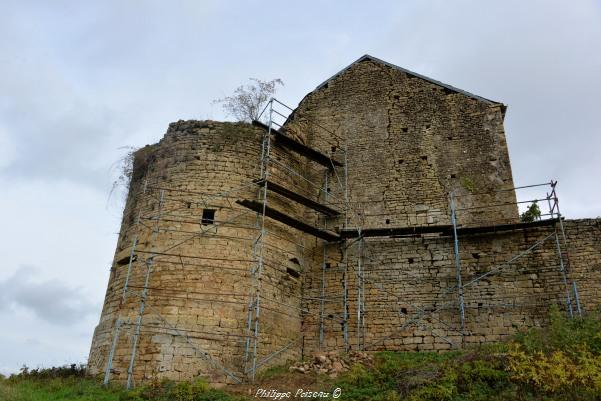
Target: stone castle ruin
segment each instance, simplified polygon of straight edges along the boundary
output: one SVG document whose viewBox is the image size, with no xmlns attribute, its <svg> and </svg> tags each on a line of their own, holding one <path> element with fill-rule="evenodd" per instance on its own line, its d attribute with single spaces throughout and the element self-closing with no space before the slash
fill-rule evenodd
<svg viewBox="0 0 601 401">
<path fill-rule="evenodd" d="M 217 385 L 251 381 L 262 369 L 320 351 L 446 350 L 502 340 L 520 328 L 544 325 L 549 308 L 555 304 L 572 317 L 598 307 L 601 302 L 601 220 L 565 220 L 560 213 L 556 182 L 515 188 L 503 126 L 505 106 L 366 55 L 317 87 L 294 110 L 273 99 L 253 124 L 210 121 L 180 121 L 171 124 L 161 142 L 138 150 L 101 318 L 94 334 L 88 364 L 91 373 L 132 385 L 154 378 L 185 380 L 202 377 Z M 536 202 L 542 212 L 523 222 L 517 208 Z"/>
</svg>

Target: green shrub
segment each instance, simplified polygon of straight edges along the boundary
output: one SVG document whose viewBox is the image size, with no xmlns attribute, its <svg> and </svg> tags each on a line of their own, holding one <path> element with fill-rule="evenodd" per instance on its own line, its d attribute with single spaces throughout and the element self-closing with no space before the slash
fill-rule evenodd
<svg viewBox="0 0 601 401">
<path fill-rule="evenodd" d="M 23 380 L 40 380 L 58 378 L 81 378 L 86 377 L 86 369 L 84 364 L 72 364 L 56 367 L 31 369 L 25 365 L 20 369 L 20 373 L 11 375 L 9 379 L 14 381 Z"/>
<path fill-rule="evenodd" d="M 520 220 L 523 222 L 532 222 L 536 220 L 540 220 L 541 216 L 541 211 L 538 205 L 537 201 L 533 201 L 530 205 L 525 212 L 520 215 Z"/>
<path fill-rule="evenodd" d="M 453 400 L 458 393 L 457 381 L 458 377 L 456 373 L 450 370 L 446 372 L 447 373 L 434 383 L 423 386 L 414 391 L 409 395 L 408 400 L 413 401 L 421 401 L 425 400 L 438 401 L 448 401 Z"/>
<path fill-rule="evenodd" d="M 370 366 L 355 365 L 335 383 L 343 390 L 341 399 L 382 401 L 399 399 L 416 401 L 437 400 L 441 401 L 536 400 L 592 400 L 601 399 L 601 321 L 598 313 L 581 318 L 568 319 L 566 312 L 554 306 L 549 313 L 549 325 L 544 328 L 532 328 L 519 333 L 508 343 L 489 344 L 461 351 L 455 351 L 438 354 L 427 352 L 379 352 Z"/>
<path fill-rule="evenodd" d="M 568 318 L 566 313 L 560 310 L 557 305 L 553 305 L 550 309 L 549 316 L 549 325 L 544 329 L 532 329 L 516 334 L 514 342 L 522 347 L 526 352 L 531 354 L 539 352 L 547 353 L 556 350 L 560 350 L 570 353 L 578 353 L 583 347 L 594 355 L 601 355 L 601 314 L 597 313 L 593 313 L 584 317 L 576 317 L 572 319 Z"/>
<path fill-rule="evenodd" d="M 220 390 L 211 389 L 208 383 L 201 379 L 191 382 L 177 382 L 165 380 L 154 380 L 142 386 L 136 388 L 121 395 L 120 401 L 195 401 L 216 400 L 227 401 L 237 399 Z"/>
</svg>

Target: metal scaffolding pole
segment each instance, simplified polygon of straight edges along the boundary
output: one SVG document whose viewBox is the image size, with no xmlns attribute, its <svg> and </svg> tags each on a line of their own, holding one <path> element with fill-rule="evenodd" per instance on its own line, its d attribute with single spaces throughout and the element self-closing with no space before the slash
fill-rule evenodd
<svg viewBox="0 0 601 401">
<path fill-rule="evenodd" d="M 574 281 L 572 282 L 573 286 L 573 291 L 576 304 L 577 310 L 579 316 L 582 316 L 582 310 L 579 295 L 577 287 L 576 281 Z"/>
<path fill-rule="evenodd" d="M 344 293 L 343 302 L 344 302 L 343 309 L 343 326 L 344 348 L 345 352 L 349 352 L 349 340 L 348 325 L 349 321 L 348 304 L 348 247 L 345 246 L 343 251 L 344 269 L 344 278 L 343 283 L 344 287 L 343 289 Z M 344 149 L 344 224 L 344 228 L 348 228 L 348 214 L 349 204 L 348 181 L 348 146 L 345 142 Z"/>
<path fill-rule="evenodd" d="M 113 335 L 113 339 L 111 347 L 109 353 L 108 360 L 105 372 L 103 383 L 105 386 L 108 385 L 112 368 L 112 364 L 116 347 L 118 340 L 120 332 L 121 320 L 118 318 L 116 321 L 115 327 Z"/>
<path fill-rule="evenodd" d="M 461 325 L 462 343 L 465 338 L 465 314 L 464 293 L 462 281 L 461 260 L 459 250 L 459 242 L 457 232 L 456 200 L 454 191 L 450 193 L 451 218 L 453 227 L 454 251 L 456 270 L 456 276 L 459 304 L 459 308 Z"/>
<path fill-rule="evenodd" d="M 556 213 L 558 218 L 560 230 L 563 242 L 566 252 L 566 266 L 562 267 L 562 274 L 567 283 L 568 268 L 569 266 L 569 258 L 567 238 L 565 233 L 565 229 L 563 223 L 563 218 L 560 212 L 559 207 L 559 201 L 557 196 L 556 189 L 557 181 L 551 181 L 550 186 L 551 184 L 552 190 L 550 196 L 553 200 L 553 210 L 557 209 Z M 577 283 L 574 279 L 572 282 L 572 288 L 577 310 L 578 315 L 581 316 L 582 314 L 582 310 L 577 287 Z M 570 301 L 569 310 L 572 310 L 572 305 Z M 558 247 L 559 249 L 559 240 L 557 240 Z M 569 298 L 569 288 L 567 292 Z M 573 315 L 573 311 L 568 313 L 571 313 L 569 314 Z M 561 248 L 560 250 L 560 259 L 561 257 Z"/>
<path fill-rule="evenodd" d="M 255 294 L 251 298 L 252 308 L 249 308 L 249 317 L 247 321 L 249 333 L 252 329 L 253 335 L 252 353 L 248 348 L 245 352 L 246 356 L 246 364 L 248 365 L 250 359 L 250 368 L 247 366 L 245 370 L 250 374 L 250 381 L 254 382 L 257 366 L 257 357 L 260 325 L 261 289 L 262 274 L 264 265 L 263 248 L 263 243 L 266 235 L 265 224 L 265 216 L 268 200 L 268 189 L 269 167 L 271 144 L 271 135 L 273 120 L 273 97 L 269 102 L 269 121 L 268 128 L 264 134 L 262 144 L 260 177 L 263 183 L 259 190 L 259 199 L 262 204 L 262 212 L 257 215 L 260 231 L 253 248 L 253 257 L 256 258 L 257 266 L 251 271 L 253 278 L 253 286 L 252 290 Z M 249 347 L 250 342 L 246 341 Z"/>
<path fill-rule="evenodd" d="M 365 300 L 364 291 L 363 259 L 363 238 L 361 237 L 358 245 L 359 253 L 358 258 L 357 279 L 358 283 L 357 288 L 357 348 L 362 350 L 364 345 L 364 304 Z"/>
<path fill-rule="evenodd" d="M 345 217 L 344 228 L 348 228 L 348 215 L 349 203 L 348 180 L 348 146 L 346 143 L 344 146 L 344 204 L 345 202 L 344 209 L 344 215 Z"/>
<path fill-rule="evenodd" d="M 251 288 L 249 292 L 248 310 L 247 317 L 247 331 L 245 343 L 244 362 L 244 372 L 251 370 L 248 365 L 250 362 L 250 351 L 252 331 L 253 314 L 254 310 L 255 296 L 254 289 L 256 284 L 255 267 L 251 268 Z M 256 256 L 257 238 L 253 240 L 252 250 L 253 260 L 257 261 L 256 260 Z M 257 228 L 260 224 L 259 221 L 259 217 L 257 214 Z"/>
<path fill-rule="evenodd" d="M 147 268 L 144 285 L 141 296 L 139 313 L 132 342 L 132 350 L 128 370 L 127 383 L 126 385 L 127 389 L 131 389 L 133 384 L 133 371 L 138 341 L 140 333 L 140 329 L 144 312 L 146 299 L 148 294 L 148 286 L 151 272 L 152 272 L 154 257 L 155 257 L 157 237 L 159 232 L 159 228 L 162 208 L 164 199 L 164 190 L 161 190 L 157 218 L 153 235 L 152 255 L 146 260 Z"/>
<path fill-rule="evenodd" d="M 555 240 L 557 253 L 560 264 L 560 270 L 566 293 L 566 307 L 570 318 L 573 318 L 573 309 L 570 292 L 570 287 L 568 283 L 567 274 L 562 254 L 559 240 L 559 236 L 555 228 Z"/>
<path fill-rule="evenodd" d="M 108 385 L 113 363 L 115 350 L 117 345 L 121 327 L 121 319 L 119 316 L 116 320 L 115 327 L 113 335 L 113 339 L 109 353 L 107 364 L 103 381 L 103 385 Z M 122 296 L 119 305 L 119 310 L 126 300 L 129 281 L 131 274 L 136 248 L 138 241 L 138 232 L 136 233 L 133 240 L 128 263 L 128 267 L 124 284 Z M 140 209 L 133 227 L 137 230 L 139 229 L 142 209 Z M 145 173 L 144 183 L 143 187 L 142 194 L 146 194 L 148 178 Z"/>
<path fill-rule="evenodd" d="M 344 266 L 343 277 L 343 329 L 344 351 L 349 352 L 349 334 L 348 325 L 349 321 L 348 304 L 348 260 L 347 249 L 345 248 L 343 252 L 343 262 Z"/>
<path fill-rule="evenodd" d="M 321 283 L 320 302 L 320 312 L 319 335 L 319 348 L 322 349 L 323 348 L 325 329 L 324 325 L 325 305 L 326 276 L 326 272 L 328 255 L 328 241 L 325 240 L 321 243 L 323 244 L 322 267 Z M 328 170 L 325 170 L 324 175 L 324 186 L 323 191 L 325 204 L 329 199 L 329 192 L 328 188 L 329 182 Z M 324 229 L 327 229 L 327 219 L 328 218 L 324 217 Z"/>
<path fill-rule="evenodd" d="M 243 201 L 247 204 L 237 202 L 257 212 L 257 228 L 261 227 L 261 233 L 254 242 L 253 254 L 257 267 L 250 272 L 253 278 L 253 288 L 248 302 L 247 335 L 245 350 L 245 371 L 252 382 L 257 370 L 264 363 L 265 359 L 258 361 L 257 344 L 259 340 L 259 322 L 258 318 L 264 298 L 260 296 L 262 265 L 270 266 L 262 257 L 262 250 L 267 231 L 265 229 L 265 217 L 271 218 L 310 234 L 318 233 L 317 237 L 324 239 L 321 250 L 318 245 L 312 255 L 322 254 L 322 279 L 319 300 L 319 347 L 325 346 L 325 321 L 332 318 L 326 316 L 326 290 L 329 246 L 332 240 L 339 240 L 339 235 L 327 235 L 328 217 L 334 217 L 342 214 L 328 206 L 324 206 L 313 200 L 313 188 L 324 194 L 325 204 L 329 205 L 330 198 L 335 200 L 334 205 L 340 206 L 344 201 L 344 227 L 348 227 L 349 194 L 347 188 L 347 148 L 344 144 L 344 165 L 333 158 L 331 153 L 327 154 L 307 146 L 286 135 L 288 129 L 274 120 L 277 116 L 288 119 L 285 115 L 276 110 L 278 104 L 288 107 L 272 97 L 257 119 L 252 124 L 266 131 L 262 143 L 260 179 L 253 181 L 261 185 L 258 202 Z M 269 190 L 319 212 L 324 215 L 323 230 L 306 231 L 300 224 L 298 220 L 267 206 L 267 185 Z M 323 186 L 314 182 L 319 176 L 313 173 L 309 165 L 303 165 L 304 170 L 301 174 L 275 158 L 270 158 L 270 137 L 274 135 L 274 145 L 279 145 L 327 168 L 324 174 Z M 345 292 L 342 296 L 344 318 L 342 322 L 345 340 L 345 350 L 349 350 L 349 307 L 348 256 L 344 250 L 346 272 L 343 277 Z M 277 180 L 281 171 L 288 173 L 283 177 L 293 177 L 295 182 L 299 179 L 311 187 L 308 193 L 295 193 L 286 186 L 279 186 Z M 344 200 L 338 198 L 329 192 L 329 173 L 337 178 Z M 328 138 L 335 137 L 340 140 L 336 135 L 318 124 L 308 121 L 329 133 Z M 264 114 L 269 110 L 268 122 L 264 123 L 258 120 Z M 337 168 L 344 168 L 344 183 L 340 178 Z M 304 191 L 302 187 L 291 182 L 291 186 Z M 268 182 L 267 177 L 270 173 L 275 181 Z M 332 151 L 341 144 L 335 141 Z M 300 296 L 301 303 L 308 298 Z"/>
<path fill-rule="evenodd" d="M 323 243 L 323 249 L 322 272 L 321 281 L 320 304 L 320 314 L 319 337 L 319 344 L 320 350 L 323 346 L 324 338 L 324 324 L 325 304 L 325 300 L 326 276 L 326 272 L 328 249 L 328 242 L 324 240 Z"/>
</svg>

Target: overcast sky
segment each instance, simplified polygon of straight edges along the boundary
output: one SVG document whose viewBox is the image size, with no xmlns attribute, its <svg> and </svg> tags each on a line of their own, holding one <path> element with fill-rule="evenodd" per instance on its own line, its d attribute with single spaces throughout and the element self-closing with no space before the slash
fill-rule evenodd
<svg viewBox="0 0 601 401">
<path fill-rule="evenodd" d="M 286 83 L 277 96 L 293 106 L 318 84 L 365 53 L 509 106 L 505 123 L 515 183 L 519 185 L 557 180 L 562 210 L 569 219 L 601 216 L 599 174 L 601 170 L 601 3 L 597 0 L 552 1 L 506 0 L 501 2 L 465 1 L 227 1 L 3 1 L 0 14 L 0 209 L 4 212 L 0 225 L 0 373 L 14 371 L 22 365 L 43 366 L 85 361 L 103 300 L 121 216 L 119 197 L 107 198 L 117 172 L 112 166 L 124 153 L 123 146 L 140 146 L 160 140 L 170 122 L 182 119 L 224 119 L 219 107 L 210 101 L 229 94 L 250 77 L 265 79 L 281 78 Z"/>
</svg>

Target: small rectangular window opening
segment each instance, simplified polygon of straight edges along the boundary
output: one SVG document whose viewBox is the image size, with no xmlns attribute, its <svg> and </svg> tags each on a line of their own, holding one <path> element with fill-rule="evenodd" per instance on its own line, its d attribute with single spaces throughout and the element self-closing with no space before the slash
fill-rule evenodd
<svg viewBox="0 0 601 401">
<path fill-rule="evenodd" d="M 124 257 L 116 262 L 117 264 L 121 266 L 129 264 L 130 259 L 130 255 L 128 255 Z M 137 259 L 137 254 L 134 254 L 132 258 L 131 257 L 132 262 L 135 262 Z"/>
<path fill-rule="evenodd" d="M 202 217 L 201 224 L 205 225 L 209 225 L 214 224 L 215 218 L 215 210 L 213 209 L 204 209 L 202 215 Z"/>
</svg>

